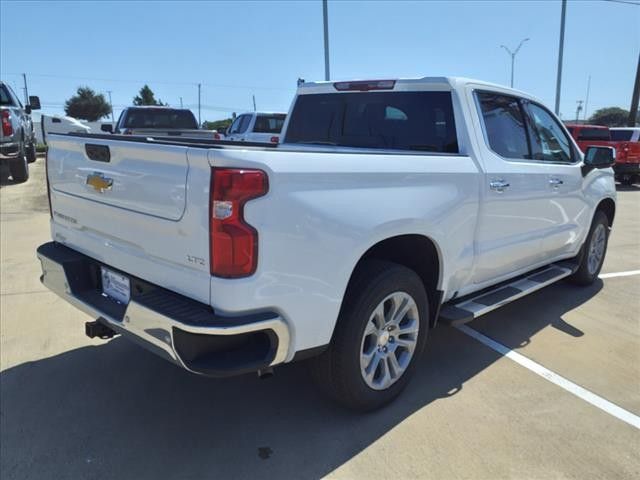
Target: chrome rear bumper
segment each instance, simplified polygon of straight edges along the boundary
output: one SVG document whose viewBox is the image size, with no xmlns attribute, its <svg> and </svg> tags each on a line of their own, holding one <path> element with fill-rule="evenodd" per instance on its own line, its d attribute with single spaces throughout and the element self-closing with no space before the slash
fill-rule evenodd
<svg viewBox="0 0 640 480">
<path fill-rule="evenodd" d="M 101 294 L 99 270 L 101 263 L 54 241 L 40 246 L 37 253 L 42 265 L 41 283 L 71 304 L 87 314 L 159 355 L 192 372 L 215 377 L 227 376 L 256 371 L 282 363 L 287 355 L 290 337 L 287 325 L 279 315 L 269 312 L 230 317 L 218 315 L 208 306 L 131 276 L 131 299 L 126 306 Z"/>
</svg>

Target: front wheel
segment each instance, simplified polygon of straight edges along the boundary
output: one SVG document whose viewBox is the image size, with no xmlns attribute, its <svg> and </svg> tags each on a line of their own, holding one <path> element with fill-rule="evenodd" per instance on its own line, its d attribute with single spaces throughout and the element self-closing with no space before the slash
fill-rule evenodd
<svg viewBox="0 0 640 480">
<path fill-rule="evenodd" d="M 597 211 L 595 215 L 587 238 L 583 247 L 583 251 L 578 269 L 569 279 L 574 283 L 580 285 L 589 285 L 593 283 L 598 276 L 604 262 L 608 242 L 609 224 L 607 216 L 601 211 Z"/>
<path fill-rule="evenodd" d="M 384 261 L 371 260 L 364 264 L 356 274 L 348 293 L 330 347 L 319 357 L 315 359 L 314 374 L 319 387 L 340 403 L 355 410 L 366 411 L 377 409 L 393 400 L 407 384 L 425 344 L 429 324 L 428 317 L 429 312 L 427 295 L 420 277 L 413 271 L 400 265 Z"/>
<path fill-rule="evenodd" d="M 26 152 L 28 163 L 32 163 L 36 161 L 37 157 L 36 147 L 35 142 L 33 142 L 27 147 Z"/>
</svg>

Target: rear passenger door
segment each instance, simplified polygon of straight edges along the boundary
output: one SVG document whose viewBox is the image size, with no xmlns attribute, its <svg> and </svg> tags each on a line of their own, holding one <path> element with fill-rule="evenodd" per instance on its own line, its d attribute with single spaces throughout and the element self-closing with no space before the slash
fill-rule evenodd
<svg viewBox="0 0 640 480">
<path fill-rule="evenodd" d="M 480 159 L 484 167 L 485 175 L 482 190 L 483 197 L 475 242 L 476 259 L 472 279 L 477 284 L 496 281 L 543 262 L 546 256 L 544 243 L 555 227 L 549 213 L 550 203 L 550 166 L 533 159 L 528 129 L 529 118 L 525 106 L 518 97 L 491 91 L 476 90 L 473 95 L 479 122 L 481 136 L 478 140 Z"/>
</svg>

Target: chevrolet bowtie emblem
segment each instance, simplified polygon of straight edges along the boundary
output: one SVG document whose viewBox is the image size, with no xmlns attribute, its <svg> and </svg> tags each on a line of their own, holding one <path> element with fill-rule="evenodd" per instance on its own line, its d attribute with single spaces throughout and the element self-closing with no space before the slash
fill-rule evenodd
<svg viewBox="0 0 640 480">
<path fill-rule="evenodd" d="M 101 193 L 111 189 L 113 184 L 113 179 L 106 177 L 101 173 L 95 173 L 87 176 L 86 185 L 93 187 L 97 191 Z"/>
</svg>

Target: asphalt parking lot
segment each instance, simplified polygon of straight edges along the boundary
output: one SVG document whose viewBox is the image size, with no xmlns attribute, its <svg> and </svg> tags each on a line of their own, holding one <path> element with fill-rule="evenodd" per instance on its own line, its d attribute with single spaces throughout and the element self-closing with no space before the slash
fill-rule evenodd
<svg viewBox="0 0 640 480">
<path fill-rule="evenodd" d="M 422 366 L 401 398 L 386 409 L 369 415 L 357 415 L 340 409 L 319 397 L 302 363 L 278 368 L 274 377 L 263 381 L 252 375 L 217 381 L 190 375 L 119 337 L 107 342 L 85 338 L 82 324 L 90 319 L 50 293 L 39 282 L 40 268 L 34 249 L 49 238 L 43 159 L 31 167 L 31 180 L 18 186 L 3 176 L 0 191 L 1 276 L 0 295 L 0 475 L 1 479 L 132 478 L 144 479 L 285 478 L 504 478 L 640 478 L 640 430 L 456 329 L 443 326 L 432 331 L 427 353 L 420 359 Z M 610 274 L 586 289 L 560 282 L 473 322 L 468 326 L 624 410 L 634 419 L 640 414 L 640 274 L 621 276 L 613 274 L 640 270 L 640 187 L 619 189 L 618 208 L 603 274 Z"/>
</svg>

